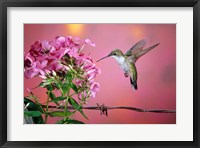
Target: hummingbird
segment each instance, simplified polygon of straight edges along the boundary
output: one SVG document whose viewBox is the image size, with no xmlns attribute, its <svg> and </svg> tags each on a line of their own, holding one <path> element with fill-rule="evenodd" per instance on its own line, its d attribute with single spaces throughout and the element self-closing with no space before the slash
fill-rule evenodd
<svg viewBox="0 0 200 148">
<path fill-rule="evenodd" d="M 137 70 L 137 69 L 135 65 L 136 61 L 142 56 L 144 55 L 152 49 L 158 46 L 160 43 L 155 44 L 147 48 L 144 48 L 144 47 L 146 44 L 145 40 L 141 40 L 135 44 L 124 54 L 120 49 L 116 49 L 112 51 L 106 56 L 96 61 L 98 62 L 104 59 L 109 57 L 113 57 L 118 63 L 124 72 L 124 76 L 126 77 L 130 76 L 130 82 L 132 87 L 136 90 L 138 89 L 137 80 L 137 75 L 138 77 Z"/>
</svg>

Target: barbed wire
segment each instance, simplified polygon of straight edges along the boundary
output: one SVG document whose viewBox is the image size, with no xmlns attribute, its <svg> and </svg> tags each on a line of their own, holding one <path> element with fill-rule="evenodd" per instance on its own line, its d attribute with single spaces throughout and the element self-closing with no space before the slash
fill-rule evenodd
<svg viewBox="0 0 200 148">
<path fill-rule="evenodd" d="M 176 113 L 176 110 L 164 109 L 143 109 L 134 107 L 122 106 L 105 106 L 104 104 L 100 105 L 97 102 L 97 106 L 84 106 L 80 107 L 80 109 L 95 110 L 100 110 L 100 114 L 103 115 L 109 116 L 108 115 L 108 110 L 121 109 L 134 111 L 139 112 L 145 112 L 160 113 Z M 64 109 L 66 107 L 62 106 L 47 106 L 50 108 Z M 67 106 L 67 109 L 72 110 L 74 110 L 77 109 L 71 106 Z M 43 108 L 46 108 L 46 105 L 42 105 Z"/>
</svg>

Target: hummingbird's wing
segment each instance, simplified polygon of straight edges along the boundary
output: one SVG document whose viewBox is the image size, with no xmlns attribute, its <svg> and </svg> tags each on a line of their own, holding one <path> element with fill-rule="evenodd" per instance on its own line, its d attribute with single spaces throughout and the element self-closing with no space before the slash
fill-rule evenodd
<svg viewBox="0 0 200 148">
<path fill-rule="evenodd" d="M 138 42 L 131 47 L 125 54 L 127 56 L 133 55 L 137 53 L 143 49 L 146 44 L 145 40 L 142 40 Z"/>
</svg>

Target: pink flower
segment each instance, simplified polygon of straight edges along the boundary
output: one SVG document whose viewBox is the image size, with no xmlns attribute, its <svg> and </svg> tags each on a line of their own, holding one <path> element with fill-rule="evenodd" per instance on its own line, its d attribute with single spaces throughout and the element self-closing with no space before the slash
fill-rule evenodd
<svg viewBox="0 0 200 148">
<path fill-rule="evenodd" d="M 47 65 L 48 61 L 46 60 L 44 60 L 40 62 L 38 61 L 36 61 L 36 64 L 39 69 L 44 70 Z"/>
<path fill-rule="evenodd" d="M 61 47 L 56 50 L 55 48 L 52 48 L 51 52 L 50 50 L 50 55 L 55 58 L 57 59 L 61 59 L 64 55 L 65 57 L 65 53 L 66 54 L 71 50 L 67 47 Z"/>
<path fill-rule="evenodd" d="M 90 40 L 91 39 L 87 39 L 86 38 L 85 43 L 91 46 L 95 46 L 95 43 Z"/>
<path fill-rule="evenodd" d="M 65 43 L 65 37 L 56 37 L 55 42 L 59 45 L 63 46 Z"/>
<path fill-rule="evenodd" d="M 93 82 L 90 87 L 91 97 L 95 98 L 96 94 L 96 92 L 100 90 L 100 86 L 98 82 Z"/>
<path fill-rule="evenodd" d="M 78 58 L 79 57 L 79 53 L 78 52 L 79 48 L 75 47 L 74 47 L 70 49 L 68 53 L 69 56 L 71 57 Z"/>
<path fill-rule="evenodd" d="M 34 77 L 38 75 L 39 73 L 39 71 L 36 67 L 36 63 L 32 63 L 34 64 L 30 67 L 26 68 L 24 74 L 25 78 L 29 79 Z"/>
<path fill-rule="evenodd" d="M 70 47 L 70 48 L 76 46 L 81 46 L 79 45 L 83 44 L 83 42 L 80 38 L 76 37 L 68 36 L 66 38 L 66 45 Z"/>
<path fill-rule="evenodd" d="M 78 37 L 73 37 L 72 40 L 74 44 L 79 45 L 83 44 L 83 41 Z"/>
<path fill-rule="evenodd" d="M 36 41 L 31 47 L 30 51 L 29 51 L 32 56 L 36 57 L 40 55 L 42 55 L 43 52 L 42 47 L 42 43 L 41 45 L 40 41 Z"/>
<path fill-rule="evenodd" d="M 51 46 L 48 41 L 45 40 L 41 42 L 43 50 L 46 52 L 48 52 L 51 48 Z"/>
<path fill-rule="evenodd" d="M 53 61 L 48 65 L 47 69 L 50 71 L 55 70 L 53 71 L 57 71 L 56 72 L 61 70 L 64 71 L 69 70 L 69 68 L 65 65 L 62 64 L 58 61 L 55 60 Z"/>
<path fill-rule="evenodd" d="M 95 97 L 97 91 L 99 91 L 99 83 L 95 82 L 96 75 L 100 73 L 100 69 L 96 67 L 91 57 L 86 55 L 81 52 L 85 45 L 95 46 L 95 43 L 90 40 L 91 39 L 82 40 L 78 37 L 66 36 L 67 37 L 58 36 L 54 40 L 50 41 L 36 41 L 31 47 L 29 51 L 24 58 L 24 76 L 28 79 L 39 76 L 44 79 L 48 78 L 49 73 L 53 75 L 51 76 L 56 76 L 57 72 L 65 74 L 72 69 L 77 71 L 81 78 L 80 80 L 77 76 L 74 82 L 77 86 L 87 88 L 87 91 L 83 90 L 79 95 L 84 95 L 86 99 L 90 96 Z M 89 88 L 89 93 L 88 90 Z"/>
<path fill-rule="evenodd" d="M 82 83 L 84 83 L 84 80 L 76 79 L 76 81 L 75 81 L 78 86 L 82 86 Z"/>
<path fill-rule="evenodd" d="M 24 67 L 32 67 L 34 62 L 33 56 L 32 58 L 29 52 L 25 57 L 24 62 Z"/>
<path fill-rule="evenodd" d="M 90 95 L 89 93 L 88 97 L 90 96 L 95 97 L 96 93 L 99 89 L 98 88 L 100 87 L 99 83 L 95 82 L 95 79 L 96 75 L 101 73 L 100 69 L 95 66 L 97 65 L 95 65 L 90 57 L 83 55 L 85 54 L 80 54 L 78 58 L 77 59 L 77 64 L 82 67 L 82 69 L 84 72 L 85 79 L 87 80 L 87 84 L 89 88 L 90 92 Z M 85 81 L 81 80 L 77 79 L 79 80 L 76 80 L 76 84 L 79 86 L 83 86 Z M 82 92 L 82 96 L 83 95 L 86 97 L 84 92 Z"/>
<path fill-rule="evenodd" d="M 41 62 L 38 61 L 34 62 L 33 62 L 31 66 L 27 67 L 26 65 L 24 74 L 27 79 L 33 78 L 34 77 L 40 75 L 44 76 L 45 74 L 45 72 L 44 72 L 46 65 L 47 67 L 47 62 L 49 61 L 45 60 Z M 25 61 L 27 61 L 26 59 Z"/>
</svg>

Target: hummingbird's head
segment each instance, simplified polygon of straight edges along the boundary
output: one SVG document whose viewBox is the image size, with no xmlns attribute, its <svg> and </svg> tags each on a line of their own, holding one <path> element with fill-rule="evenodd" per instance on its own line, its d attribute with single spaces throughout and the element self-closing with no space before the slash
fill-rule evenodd
<svg viewBox="0 0 200 148">
<path fill-rule="evenodd" d="M 117 49 L 116 49 L 112 51 L 111 51 L 108 55 L 102 58 L 97 61 L 98 62 L 106 58 L 111 57 L 119 57 L 123 56 L 123 54 L 121 50 Z"/>
<path fill-rule="evenodd" d="M 123 55 L 122 51 L 118 49 L 114 49 L 116 50 L 111 51 L 108 56 L 108 57 L 113 56 L 118 57 Z"/>
</svg>

